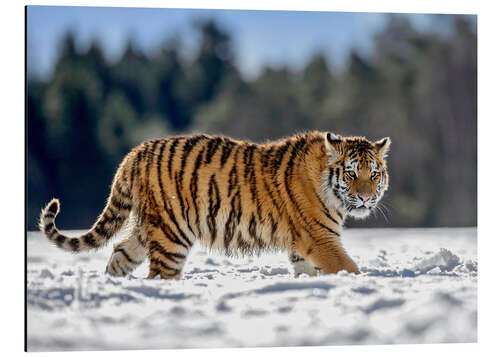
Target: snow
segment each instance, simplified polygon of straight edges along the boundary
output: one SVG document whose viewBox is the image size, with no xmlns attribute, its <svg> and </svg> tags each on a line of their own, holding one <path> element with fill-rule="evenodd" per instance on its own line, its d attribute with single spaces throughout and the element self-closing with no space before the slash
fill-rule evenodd
<svg viewBox="0 0 500 357">
<path fill-rule="evenodd" d="M 476 228 L 443 228 L 439 229 L 345 229 L 342 242 L 352 258 L 358 263 L 362 274 L 357 276 L 344 272 L 334 275 L 293 278 L 293 271 L 285 253 L 264 254 L 258 257 L 231 258 L 195 247 L 190 255 L 181 281 L 147 280 L 148 264 L 144 263 L 127 278 L 114 278 L 103 273 L 112 249 L 111 245 L 97 252 L 75 255 L 55 249 L 39 232 L 28 232 L 28 252 L 27 327 L 29 351 L 95 350 L 231 347 L 414 343 L 477 342 L 477 232 Z M 71 236 L 80 232 L 70 231 Z"/>
</svg>

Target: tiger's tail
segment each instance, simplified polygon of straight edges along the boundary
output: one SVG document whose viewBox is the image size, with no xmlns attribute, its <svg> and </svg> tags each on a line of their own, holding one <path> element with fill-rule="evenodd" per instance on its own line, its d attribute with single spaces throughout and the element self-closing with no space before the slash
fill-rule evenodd
<svg viewBox="0 0 500 357">
<path fill-rule="evenodd" d="M 55 218 L 59 212 L 60 208 L 60 204 L 58 199 L 52 199 L 42 210 L 39 225 L 39 229 L 43 232 L 47 239 L 61 249 L 72 252 L 81 252 L 99 248 L 107 244 L 112 237 L 121 229 L 128 218 L 132 209 L 132 197 L 130 188 L 126 186 L 126 181 L 120 179 L 120 172 L 118 172 L 114 180 L 107 203 L 102 213 L 89 231 L 78 237 L 69 237 L 60 233 L 55 224 Z"/>
</svg>

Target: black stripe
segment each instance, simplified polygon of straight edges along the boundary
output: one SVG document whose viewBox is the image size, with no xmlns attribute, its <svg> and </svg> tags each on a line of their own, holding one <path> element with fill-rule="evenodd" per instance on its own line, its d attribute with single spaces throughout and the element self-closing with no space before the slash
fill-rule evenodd
<svg viewBox="0 0 500 357">
<path fill-rule="evenodd" d="M 69 240 L 69 244 L 73 250 L 73 251 L 77 251 L 79 250 L 80 242 L 78 238 L 73 238 Z"/>
<path fill-rule="evenodd" d="M 117 216 L 113 222 L 112 221 L 113 227 L 112 229 L 113 231 L 117 228 L 115 227 L 120 227 L 123 222 L 124 222 L 126 218 L 125 217 L 120 215 L 121 216 Z"/>
<path fill-rule="evenodd" d="M 255 173 L 255 151 L 256 147 L 251 145 L 248 156 L 246 161 L 244 154 L 245 169 L 245 173 L 244 175 L 246 180 L 250 183 L 250 187 L 251 197 L 252 200 L 256 206 L 257 210 L 257 215 L 260 221 L 262 222 L 261 208 L 261 204 L 258 198 L 257 185 L 257 179 Z M 247 151 L 246 149 L 245 155 Z"/>
<path fill-rule="evenodd" d="M 137 262 L 131 258 L 125 250 L 124 248 L 119 248 L 114 251 L 116 253 L 122 253 L 122 254 L 126 259 L 128 262 L 134 265 L 139 265 L 140 263 L 141 262 Z"/>
<path fill-rule="evenodd" d="M 262 179 L 264 186 L 264 187 L 270 198 L 278 213 L 279 215 L 281 211 L 281 210 L 276 199 L 275 199 L 271 189 L 270 188 L 267 182 L 265 177 L 263 176 Z M 264 175 L 264 173 L 262 174 Z"/>
<path fill-rule="evenodd" d="M 158 187 L 159 187 L 161 197 L 163 201 L 164 204 L 165 202 L 165 194 L 163 186 L 161 174 L 162 174 L 162 165 L 164 152 L 167 144 L 167 141 L 163 141 L 161 144 L 158 157 L 157 170 Z"/>
<path fill-rule="evenodd" d="M 234 236 L 235 231 L 237 226 L 237 214 L 241 219 L 241 200 L 239 194 L 236 194 L 231 201 L 231 210 L 228 218 L 225 225 L 224 240 L 224 245 L 226 250 L 227 250 Z"/>
<path fill-rule="evenodd" d="M 121 201 L 114 195 L 112 195 L 110 201 L 111 205 L 120 210 L 130 211 L 132 207 L 130 203 L 126 203 Z"/>
<path fill-rule="evenodd" d="M 167 213 L 171 219 L 174 223 L 179 233 L 183 237 L 184 242 L 181 242 L 171 229 L 168 225 L 166 225 L 159 215 L 151 216 L 150 214 L 149 219 L 151 220 L 151 224 L 161 228 L 161 229 L 165 234 L 170 236 L 171 240 L 178 241 L 182 243 L 183 247 L 184 245 L 187 249 L 187 246 L 191 247 L 192 243 L 180 228 L 175 218 L 175 215 L 172 208 L 166 206 Z M 155 211 L 160 212 L 160 210 L 152 192 L 150 194 L 150 200 L 152 205 Z"/>
<path fill-rule="evenodd" d="M 250 176 L 250 172 L 253 170 L 254 162 L 253 164 L 254 153 L 256 149 L 256 146 L 252 144 L 248 144 L 250 145 L 247 145 L 243 153 L 243 162 L 245 167 L 244 174 L 244 179 L 248 181 L 248 177 Z"/>
<path fill-rule="evenodd" d="M 135 177 L 135 168 L 137 156 L 137 152 L 134 152 L 135 155 L 131 166 L 130 167 L 129 179 L 130 185 L 130 189 L 133 190 Z"/>
<path fill-rule="evenodd" d="M 152 268 L 150 265 L 150 272 L 148 276 L 148 279 L 152 279 L 156 277 L 159 273 L 159 269 Z"/>
<path fill-rule="evenodd" d="M 57 229 L 55 227 L 48 235 L 49 239 L 52 240 L 55 238 L 53 237 L 59 234 L 59 233 Z"/>
<path fill-rule="evenodd" d="M 54 229 L 55 226 L 53 222 L 51 222 L 46 225 L 45 224 L 44 231 L 45 233 L 49 235 L 51 234 L 53 229 Z"/>
<path fill-rule="evenodd" d="M 168 168 L 169 178 L 172 179 L 172 163 L 176 148 L 179 142 L 180 138 L 179 137 L 175 137 L 177 138 L 173 139 L 172 143 L 169 150 L 170 153 L 168 161 Z"/>
<path fill-rule="evenodd" d="M 95 233 L 104 238 L 107 240 L 109 238 L 110 232 L 104 228 L 102 224 L 100 222 L 95 226 L 94 231 Z"/>
<path fill-rule="evenodd" d="M 140 246 L 146 247 L 146 243 L 142 233 L 137 233 L 137 238 L 138 242 L 142 245 Z"/>
<path fill-rule="evenodd" d="M 280 191 L 280 183 L 278 180 L 279 168 L 280 170 L 284 155 L 287 153 L 292 141 L 288 140 L 280 146 L 277 150 L 275 150 L 273 159 L 269 168 L 272 176 L 272 182 L 276 190 L 277 198 L 280 202 L 280 206 L 282 207 L 286 204 L 282 197 Z M 280 207 L 277 206 L 280 215 L 282 214 Z"/>
<path fill-rule="evenodd" d="M 181 259 L 186 259 L 186 256 L 182 254 L 178 253 L 170 252 L 169 255 L 176 258 Z"/>
<path fill-rule="evenodd" d="M 292 191 L 290 187 L 290 180 L 293 173 L 295 162 L 297 155 L 302 148 L 306 142 L 304 138 L 300 138 L 294 145 L 287 164 L 284 177 L 285 189 L 290 199 L 295 206 L 299 208 Z"/>
<path fill-rule="evenodd" d="M 51 212 L 48 212 L 44 214 L 44 218 L 54 218 L 55 216 L 55 214 Z"/>
<path fill-rule="evenodd" d="M 334 172 L 334 170 L 331 166 L 329 169 L 329 172 L 328 185 L 331 187 L 333 183 L 332 180 Z"/>
<path fill-rule="evenodd" d="M 178 239 L 178 238 L 166 224 L 162 221 L 160 217 L 156 216 L 156 217 L 149 216 L 149 220 L 152 226 L 156 228 L 160 228 L 160 229 L 166 238 L 175 244 L 182 246 L 188 250 L 189 250 L 189 247 L 185 243 Z"/>
<path fill-rule="evenodd" d="M 171 228 L 162 221 L 160 221 L 160 228 L 167 238 L 173 242 L 184 247 L 189 250 L 189 249 L 192 245 L 192 242 L 186 237 L 185 241 L 181 241 L 177 235 L 173 232 Z"/>
<path fill-rule="evenodd" d="M 62 247 L 66 239 L 64 236 L 59 234 L 55 239 L 56 245 L 60 248 Z"/>
<path fill-rule="evenodd" d="M 337 191 L 334 190 L 334 192 L 333 190 L 334 194 L 339 201 L 343 202 L 342 198 L 341 198 L 337 192 Z"/>
<path fill-rule="evenodd" d="M 110 221 L 114 219 L 115 218 L 115 214 L 112 213 L 112 210 L 108 209 L 106 210 L 105 211 L 103 217 L 104 218 L 103 221 Z"/>
<path fill-rule="evenodd" d="M 105 216 L 107 211 L 108 212 L 111 214 L 111 217 L 114 217 L 119 215 L 120 214 L 120 210 L 112 205 L 109 205 L 108 203 L 108 205 L 105 211 Z"/>
<path fill-rule="evenodd" d="M 261 237 L 257 235 L 257 224 L 256 219 L 254 214 L 252 213 L 249 225 L 248 231 L 250 236 L 253 240 L 254 245 L 257 245 L 258 249 L 261 249 L 265 247 L 265 245 L 264 241 L 262 241 Z"/>
<path fill-rule="evenodd" d="M 114 188 L 116 192 L 119 195 L 125 198 L 131 199 L 130 193 L 128 190 L 124 189 L 120 182 L 118 181 L 116 181 L 114 185 Z"/>
<path fill-rule="evenodd" d="M 272 245 L 275 245 L 276 243 L 276 233 L 278 225 L 278 221 L 275 220 L 271 213 L 269 213 L 268 216 L 271 226 L 271 234 L 270 241 Z"/>
<path fill-rule="evenodd" d="M 251 246 L 250 244 L 243 239 L 241 231 L 238 233 L 237 239 L 238 249 L 244 253 L 249 253 L 252 251 Z"/>
<path fill-rule="evenodd" d="M 217 234 L 216 217 L 218 213 L 220 206 L 221 201 L 220 200 L 219 189 L 216 182 L 215 178 L 215 174 L 213 174 L 210 179 L 209 184 L 208 194 L 209 198 L 209 213 L 207 217 L 207 224 L 209 229 L 211 233 L 211 245 L 213 245 Z"/>
<path fill-rule="evenodd" d="M 177 264 L 182 263 L 186 256 L 182 254 L 178 253 L 169 252 L 162 246 L 157 242 L 156 241 L 152 241 L 149 246 L 150 252 L 156 252 L 160 254 L 168 260 L 169 260 L 175 264 Z"/>
<path fill-rule="evenodd" d="M 232 151 L 236 145 L 236 143 L 228 139 L 225 139 L 225 143 L 222 148 L 222 152 L 220 161 L 221 169 L 223 168 L 230 155 Z"/>
<path fill-rule="evenodd" d="M 178 232 L 185 242 L 191 247 L 192 243 L 188 238 L 184 232 L 180 227 L 178 223 L 173 209 L 171 205 L 166 199 L 161 176 L 161 166 L 162 161 L 160 161 L 158 165 L 158 184 L 160 188 L 161 196 L 161 198 L 163 202 L 163 206 L 169 217 L 172 222 L 175 226 Z M 153 201 L 156 203 L 153 196 Z"/>
<path fill-rule="evenodd" d="M 177 221 L 174 211 L 172 209 L 168 209 L 170 210 L 167 210 L 167 215 L 168 213 L 170 219 L 174 224 L 178 232 L 186 243 L 190 246 L 192 246 L 193 243 L 191 241 L 180 227 Z"/>
<path fill-rule="evenodd" d="M 181 192 L 180 174 L 176 172 L 175 176 L 175 180 L 177 196 L 177 200 L 179 203 L 182 217 L 186 223 L 189 230 L 190 230 L 193 235 L 195 235 L 195 234 L 186 215 L 186 213 L 184 199 Z"/>
<path fill-rule="evenodd" d="M 332 221 L 337 224 L 339 224 L 337 220 L 332 217 L 329 213 L 328 209 L 323 202 L 316 191 L 314 191 L 315 194 L 318 201 L 321 204 L 323 213 Z"/>
<path fill-rule="evenodd" d="M 326 230 L 333 234 L 337 236 L 339 236 L 341 235 L 337 232 L 331 229 L 316 219 L 314 219 L 314 222 Z"/>
<path fill-rule="evenodd" d="M 188 229 L 194 234 L 195 234 L 190 224 L 187 210 L 185 210 L 185 206 L 183 197 L 181 195 L 183 185 L 183 181 L 185 170 L 184 170 L 186 165 L 188 156 L 197 143 L 202 139 L 207 138 L 203 134 L 198 136 L 190 137 L 184 143 L 181 161 L 181 166 L 180 170 L 176 175 L 176 184 L 179 201 L 181 202 L 181 209 L 183 217 L 188 225 Z"/>
<path fill-rule="evenodd" d="M 304 135 L 306 136 L 302 136 L 306 139 L 306 144 L 303 149 L 302 151 L 304 156 L 305 156 L 308 154 L 310 149 L 313 145 L 314 144 L 320 142 L 320 141 L 324 143 L 324 138 L 320 138 L 316 137 L 315 138 L 311 138 L 307 135 Z"/>
<path fill-rule="evenodd" d="M 264 154 L 263 154 L 261 159 L 263 171 L 265 167 L 266 168 L 267 168 L 272 158 L 273 153 L 275 149 L 275 145 L 268 147 Z"/>
<path fill-rule="evenodd" d="M 226 250 L 228 249 L 231 242 L 234 236 L 236 225 L 234 216 L 235 216 L 234 210 L 231 210 L 231 211 L 225 225 L 224 240 L 224 246 Z"/>
<path fill-rule="evenodd" d="M 276 151 L 274 155 L 274 159 L 272 162 L 272 172 L 274 176 L 277 176 L 278 172 L 279 169 L 283 160 L 284 155 L 286 154 L 291 144 L 291 140 L 288 140 L 280 146 Z"/>
<path fill-rule="evenodd" d="M 150 148 L 151 146 L 151 141 L 148 145 L 146 149 L 148 154 L 147 157 L 146 169 L 145 176 L 146 184 L 145 182 L 146 187 L 150 187 L 149 181 L 150 179 L 150 172 L 151 166 L 156 154 L 156 149 L 160 141 L 161 140 L 154 140 L 152 143 L 152 148 Z"/>
<path fill-rule="evenodd" d="M 170 205 L 167 205 L 167 201 L 162 180 L 161 172 L 162 172 L 163 153 L 167 144 L 163 143 L 162 147 L 160 149 L 160 158 L 157 167 L 158 181 L 158 185 L 160 189 L 161 198 L 163 203 L 163 207 L 169 216 L 170 220 L 174 223 L 178 232 L 185 241 L 191 243 L 185 234 L 180 228 L 176 219 L 173 210 Z M 172 148 L 179 141 L 177 137 L 172 143 L 170 149 L 171 154 L 170 156 L 169 163 L 172 156 L 173 152 Z"/>
<path fill-rule="evenodd" d="M 107 213 L 106 211 L 99 219 L 99 224 L 103 226 L 104 226 L 108 223 L 113 221 L 115 216 L 109 217 L 109 215 L 105 213 Z"/>
<path fill-rule="evenodd" d="M 200 167 L 202 162 L 202 158 L 205 151 L 204 147 L 198 154 L 195 163 L 192 175 L 191 176 L 190 190 L 192 199 L 195 212 L 195 222 L 199 235 L 201 236 L 200 220 L 199 215 L 199 211 L 197 203 L 198 193 L 198 171 Z"/>
<path fill-rule="evenodd" d="M 236 213 L 237 223 L 240 224 L 242 215 L 242 208 L 240 191 L 238 190 L 235 195 L 234 197 L 236 198 L 235 205 Z"/>
<path fill-rule="evenodd" d="M 279 216 L 281 211 L 281 210 L 276 199 L 275 199 L 272 191 L 267 181 L 266 169 L 268 168 L 269 163 L 272 156 L 272 153 L 276 147 L 272 146 L 268 148 L 262 158 L 261 172 L 263 185 L 278 213 Z"/>
<path fill-rule="evenodd" d="M 212 159 L 212 158 L 218 150 L 223 141 L 221 137 L 211 138 L 210 140 L 207 144 L 207 148 L 205 160 L 205 164 L 209 165 Z"/>
<path fill-rule="evenodd" d="M 182 215 L 185 220 L 186 220 L 186 217 L 184 215 L 184 209 L 185 207 L 183 198 L 181 194 L 181 190 L 180 175 L 177 171 L 175 174 L 175 181 L 177 196 L 178 201 L 180 205 Z"/>
<path fill-rule="evenodd" d="M 300 152 L 306 143 L 306 139 L 302 136 L 293 146 L 293 148 L 289 158 L 285 172 L 284 178 L 285 182 L 285 189 L 292 203 L 296 208 L 299 215 L 305 223 L 306 225 L 304 228 L 311 236 L 310 231 L 307 226 L 309 223 L 307 218 L 302 211 L 296 200 L 294 195 L 290 187 L 290 180 L 292 176 L 294 167 L 295 160 L 297 156 Z"/>
<path fill-rule="evenodd" d="M 171 274 L 164 274 L 168 276 L 173 276 L 171 277 L 178 275 L 180 272 L 180 270 L 175 268 L 169 267 L 166 263 L 159 259 L 151 257 L 150 260 L 150 262 L 154 264 L 163 268 L 164 269 L 173 271 L 173 273 Z M 160 274 L 161 276 L 161 271 Z"/>
<path fill-rule="evenodd" d="M 256 232 L 256 222 L 254 214 L 252 212 L 251 218 L 249 222 L 248 230 L 250 237 L 254 239 L 255 240 L 257 239 Z"/>
<path fill-rule="evenodd" d="M 142 148 L 138 153 L 136 159 L 137 159 L 137 163 L 135 166 L 135 175 L 136 177 L 140 177 L 141 171 L 141 167 L 140 167 L 144 154 L 144 148 Z M 139 180 L 139 192 L 142 192 L 144 189 L 144 185 L 143 180 Z"/>
<path fill-rule="evenodd" d="M 58 213 L 57 212 L 57 209 L 58 205 L 56 201 L 55 201 L 51 203 L 48 208 L 48 211 L 54 214 Z"/>
<path fill-rule="evenodd" d="M 82 237 L 85 244 L 92 248 L 96 248 L 98 245 L 92 234 L 93 233 L 87 233 Z"/>
<path fill-rule="evenodd" d="M 184 143 L 183 150 L 182 148 L 181 166 L 180 171 L 181 175 L 181 179 L 183 178 L 184 170 L 184 169 L 186 165 L 187 159 L 190 153 L 200 140 L 206 138 L 206 136 L 204 135 L 200 135 L 198 136 L 194 136 L 187 139 Z"/>
<path fill-rule="evenodd" d="M 322 136 L 318 137 L 314 137 L 309 139 L 310 140 L 309 142 L 310 144 L 319 143 L 319 142 L 324 143 L 324 137 Z"/>
<path fill-rule="evenodd" d="M 227 197 L 231 197 L 230 196 L 232 192 L 234 188 L 235 189 L 238 184 L 237 165 L 236 158 L 235 158 L 232 169 L 231 170 L 229 174 L 228 183 L 228 192 Z"/>
</svg>

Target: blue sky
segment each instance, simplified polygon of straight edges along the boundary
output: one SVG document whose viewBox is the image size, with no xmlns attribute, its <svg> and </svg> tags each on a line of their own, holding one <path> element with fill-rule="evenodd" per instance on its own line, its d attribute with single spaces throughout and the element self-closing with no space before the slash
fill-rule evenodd
<svg viewBox="0 0 500 357">
<path fill-rule="evenodd" d="M 116 60 L 123 51 L 129 37 L 133 38 L 136 45 L 147 53 L 154 51 L 161 43 L 170 38 L 178 38 L 182 41 L 185 55 L 189 56 L 196 43 L 195 33 L 192 29 L 192 24 L 195 19 L 206 18 L 216 19 L 232 36 L 238 66 L 244 75 L 250 78 L 256 76 L 264 65 L 278 66 L 286 65 L 299 70 L 318 50 L 324 52 L 333 65 L 340 64 L 352 47 L 362 51 L 369 51 L 372 35 L 384 25 L 387 15 L 378 13 L 353 13 L 331 12 L 218 10 L 157 9 L 147 8 L 29 6 L 28 11 L 28 71 L 45 77 L 50 75 L 56 59 L 61 38 L 70 29 L 75 35 L 80 49 L 85 49 L 92 39 L 97 39 L 102 45 L 109 60 Z M 434 15 L 414 15 L 408 15 L 417 28 L 422 29 L 433 25 L 437 21 Z"/>
</svg>

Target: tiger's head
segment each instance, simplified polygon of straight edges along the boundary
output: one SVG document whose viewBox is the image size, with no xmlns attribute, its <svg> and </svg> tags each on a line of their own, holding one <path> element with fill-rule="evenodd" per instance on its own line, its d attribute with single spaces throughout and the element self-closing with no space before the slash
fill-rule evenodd
<svg viewBox="0 0 500 357">
<path fill-rule="evenodd" d="M 336 209 L 344 210 L 346 214 L 358 218 L 365 218 L 373 211 L 384 194 L 388 187 L 389 177 L 386 164 L 386 158 L 391 141 L 388 137 L 372 142 L 363 137 L 343 137 L 330 133 L 325 134 L 325 144 L 328 161 L 326 169 L 323 173 L 323 192 L 329 204 Z"/>
</svg>

